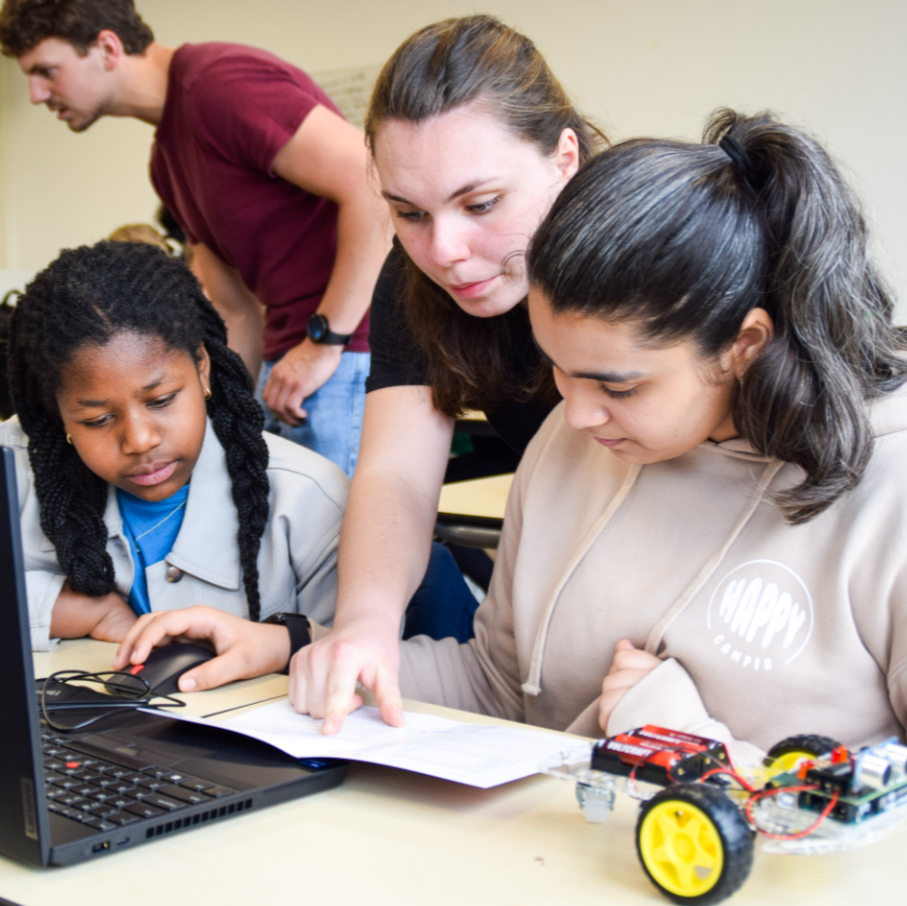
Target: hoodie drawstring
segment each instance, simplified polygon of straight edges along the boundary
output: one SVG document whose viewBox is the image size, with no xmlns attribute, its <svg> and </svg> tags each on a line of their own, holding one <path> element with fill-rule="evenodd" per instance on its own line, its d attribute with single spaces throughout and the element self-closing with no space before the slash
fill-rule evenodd
<svg viewBox="0 0 907 906">
<path fill-rule="evenodd" d="M 531 656 L 527 680 L 522 686 L 524 694 L 538 696 L 541 692 L 540 679 L 541 667 L 551 619 L 559 597 L 567 582 L 594 542 L 610 521 L 614 514 L 620 507 L 632 488 L 642 468 L 641 464 L 633 464 L 629 469 L 619 489 L 603 513 L 593 524 L 579 548 L 565 570 L 551 597 L 540 622 Z"/>
</svg>

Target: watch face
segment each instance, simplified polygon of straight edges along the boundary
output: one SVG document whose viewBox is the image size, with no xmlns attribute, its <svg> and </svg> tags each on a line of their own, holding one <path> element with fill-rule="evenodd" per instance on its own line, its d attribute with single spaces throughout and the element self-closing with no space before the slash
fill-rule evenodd
<svg viewBox="0 0 907 906">
<path fill-rule="evenodd" d="M 326 334 L 328 329 L 327 319 L 323 315 L 315 314 L 310 319 L 307 329 L 307 333 L 310 339 L 314 342 L 320 342 Z"/>
</svg>

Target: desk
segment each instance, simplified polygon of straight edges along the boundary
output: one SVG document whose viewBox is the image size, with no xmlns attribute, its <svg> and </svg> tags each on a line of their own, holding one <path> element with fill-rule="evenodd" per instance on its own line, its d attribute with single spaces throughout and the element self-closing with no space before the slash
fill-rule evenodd
<svg viewBox="0 0 907 906">
<path fill-rule="evenodd" d="M 319 906 L 628 906 L 668 904 L 647 882 L 637 861 L 634 843 L 636 804 L 622 795 L 608 825 L 585 824 L 569 784 L 542 775 L 486 791 L 372 765 L 353 765 L 347 781 L 337 789 L 160 840 L 82 865 L 39 871 L 0 858 L 0 895 L 24 906 L 238 906 L 292 903 Z M 901 834 L 874 846 L 833 856 L 800 857 L 757 854 L 751 878 L 730 903 L 739 906 L 845 906 L 902 902 L 905 884 L 901 869 L 907 834 Z M 73 641 L 35 659 L 39 676 L 50 669 L 108 666 L 113 646 Z M 256 693 L 254 684 L 286 682 L 274 677 L 239 684 L 231 691 L 240 697 Z M 445 709 L 427 709 L 450 716 L 459 714 Z"/>
<path fill-rule="evenodd" d="M 507 474 L 442 485 L 438 511 L 443 514 L 475 516 L 489 518 L 503 519 L 507 497 L 513 480 L 513 474 Z"/>
<path fill-rule="evenodd" d="M 498 547 L 508 493 L 513 479 L 512 473 L 446 484 L 442 486 L 435 533 L 443 541 L 464 546 L 490 549 Z"/>
</svg>

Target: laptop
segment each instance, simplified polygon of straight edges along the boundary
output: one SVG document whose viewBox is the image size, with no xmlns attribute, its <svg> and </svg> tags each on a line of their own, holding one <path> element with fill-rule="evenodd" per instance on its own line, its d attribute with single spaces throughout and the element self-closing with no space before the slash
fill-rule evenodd
<svg viewBox="0 0 907 906">
<path fill-rule="evenodd" d="M 339 761 L 298 761 L 267 745 L 227 731 L 195 725 L 139 711 L 113 712 L 83 730 L 63 733 L 41 725 L 31 651 L 13 450 L 0 447 L 0 718 L 5 729 L 0 750 L 0 854 L 33 866 L 68 865 L 102 856 L 336 786 L 344 779 L 347 764 Z"/>
</svg>

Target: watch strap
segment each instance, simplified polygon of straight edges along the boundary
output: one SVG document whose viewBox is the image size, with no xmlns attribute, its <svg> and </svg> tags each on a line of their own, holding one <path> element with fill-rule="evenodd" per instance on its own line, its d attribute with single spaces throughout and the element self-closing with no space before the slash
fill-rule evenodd
<svg viewBox="0 0 907 906">
<path fill-rule="evenodd" d="M 290 635 L 290 656 L 283 673 L 289 673 L 289 663 L 293 656 L 302 648 L 311 643 L 311 634 L 308 618 L 302 614 L 283 612 L 274 614 L 262 622 L 269 624 L 285 625 Z"/>
<path fill-rule="evenodd" d="M 311 328 L 307 327 L 307 336 L 314 342 L 323 345 L 346 345 L 351 339 L 353 334 L 344 335 L 335 332 L 330 329 L 326 316 L 316 312 L 310 319 L 309 323 Z M 316 323 L 319 327 L 315 328 Z"/>
</svg>

